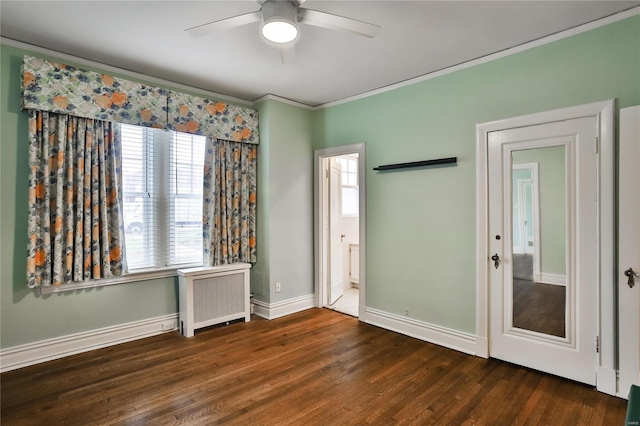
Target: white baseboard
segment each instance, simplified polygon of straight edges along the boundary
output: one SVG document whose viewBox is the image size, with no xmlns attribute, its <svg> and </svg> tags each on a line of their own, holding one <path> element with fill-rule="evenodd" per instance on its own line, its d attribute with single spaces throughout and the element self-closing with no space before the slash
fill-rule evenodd
<svg viewBox="0 0 640 426">
<path fill-rule="evenodd" d="M 178 313 L 93 330 L 40 341 L 12 347 L 0 350 L 0 372 L 8 371 L 92 350 L 177 330 Z"/>
<path fill-rule="evenodd" d="M 562 286 L 566 286 L 566 275 L 561 274 L 549 273 L 542 272 L 538 275 L 534 277 L 534 281 L 540 283 L 556 285 Z"/>
<path fill-rule="evenodd" d="M 615 370 L 607 369 L 609 368 L 598 367 L 596 375 L 596 389 L 600 392 L 602 392 L 616 397 L 617 391 L 617 374 Z"/>
<path fill-rule="evenodd" d="M 269 320 L 292 314 L 315 307 L 315 296 L 312 294 L 273 303 L 269 303 L 253 299 L 254 307 L 254 313 L 256 315 Z"/>
<path fill-rule="evenodd" d="M 445 347 L 469 354 L 476 355 L 476 336 L 472 334 L 461 332 L 398 315 L 389 313 L 371 308 L 365 308 L 365 322 L 373 325 Z"/>
</svg>

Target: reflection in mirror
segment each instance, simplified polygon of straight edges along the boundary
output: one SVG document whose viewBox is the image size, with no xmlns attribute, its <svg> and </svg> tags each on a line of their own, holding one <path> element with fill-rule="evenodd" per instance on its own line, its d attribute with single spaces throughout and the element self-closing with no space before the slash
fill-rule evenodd
<svg viewBox="0 0 640 426">
<path fill-rule="evenodd" d="M 512 152 L 512 196 L 513 288 L 513 327 L 560 337 L 566 337 L 566 255 L 567 251 L 566 236 L 566 217 L 565 152 L 564 145 L 515 151 Z"/>
</svg>

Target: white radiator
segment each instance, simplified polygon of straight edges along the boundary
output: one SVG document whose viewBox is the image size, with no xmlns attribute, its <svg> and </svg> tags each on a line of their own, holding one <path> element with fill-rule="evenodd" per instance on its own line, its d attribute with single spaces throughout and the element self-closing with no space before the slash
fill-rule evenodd
<svg viewBox="0 0 640 426">
<path fill-rule="evenodd" d="M 212 267 L 203 267 L 178 270 L 179 282 L 180 326 L 181 333 L 187 337 L 193 337 L 195 329 L 244 318 L 246 322 L 250 321 L 250 287 L 249 272 L 251 265 L 247 263 L 234 264 Z"/>
</svg>

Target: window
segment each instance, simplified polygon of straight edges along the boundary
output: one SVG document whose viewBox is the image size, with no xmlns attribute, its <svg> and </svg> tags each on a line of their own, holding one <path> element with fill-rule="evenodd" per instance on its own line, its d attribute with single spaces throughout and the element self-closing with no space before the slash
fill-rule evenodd
<svg viewBox="0 0 640 426">
<path fill-rule="evenodd" d="M 359 199 L 358 176 L 358 157 L 357 156 L 342 156 L 338 158 L 338 162 L 341 164 L 342 172 L 342 204 L 343 216 L 358 216 L 359 212 Z"/>
<path fill-rule="evenodd" d="M 130 271 L 142 269 L 160 268 L 202 263 L 202 195 L 205 137 L 130 125 L 121 125 L 123 184 L 123 209 L 127 263 Z"/>
</svg>

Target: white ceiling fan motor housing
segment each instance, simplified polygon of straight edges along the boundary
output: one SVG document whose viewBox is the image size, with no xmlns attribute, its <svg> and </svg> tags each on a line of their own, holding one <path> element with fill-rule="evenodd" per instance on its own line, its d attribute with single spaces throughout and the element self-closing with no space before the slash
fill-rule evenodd
<svg viewBox="0 0 640 426">
<path fill-rule="evenodd" d="M 296 5 L 289 1 L 266 1 L 262 6 L 262 10 L 263 22 L 261 30 L 262 34 L 268 40 L 277 43 L 287 43 L 295 40 L 298 35 L 297 15 L 298 11 Z"/>
</svg>

